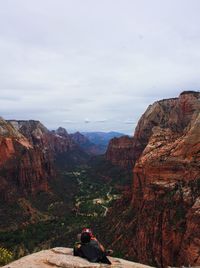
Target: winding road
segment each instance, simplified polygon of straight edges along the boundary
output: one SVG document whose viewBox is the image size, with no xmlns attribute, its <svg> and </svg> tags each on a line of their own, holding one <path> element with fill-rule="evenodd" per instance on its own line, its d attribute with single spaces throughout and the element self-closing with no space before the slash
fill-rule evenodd
<svg viewBox="0 0 200 268">
<path fill-rule="evenodd" d="M 109 208 L 104 204 L 108 203 L 113 200 L 113 196 L 110 194 L 112 190 L 112 187 L 109 187 L 109 189 L 107 193 L 106 194 L 106 200 L 103 198 L 97 198 L 90 200 L 94 203 L 92 204 L 97 204 L 103 206 L 101 207 L 105 210 L 103 214 L 101 215 L 106 218 L 108 211 Z M 80 187 L 81 190 L 83 183 L 83 182 L 80 177 L 81 174 L 78 174 L 74 172 L 74 174 Z M 85 201 L 80 201 L 79 197 L 76 201 L 77 201 L 75 205 L 75 208 L 76 206 L 77 210 L 79 210 L 81 203 Z M 86 214 L 82 213 L 78 212 L 78 214 L 84 215 Z M 89 214 L 90 216 L 92 215 L 90 214 Z M 98 216 L 97 214 L 96 216 Z"/>
</svg>

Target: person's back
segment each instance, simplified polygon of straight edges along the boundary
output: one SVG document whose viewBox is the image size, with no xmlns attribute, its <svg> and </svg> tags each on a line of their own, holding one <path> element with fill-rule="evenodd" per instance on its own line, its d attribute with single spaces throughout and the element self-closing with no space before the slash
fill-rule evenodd
<svg viewBox="0 0 200 268">
<path fill-rule="evenodd" d="M 111 264 L 107 257 L 106 256 L 105 252 L 100 248 L 98 242 L 94 240 L 91 240 L 91 238 L 89 234 L 85 232 L 81 234 L 81 244 L 79 248 L 74 251 L 74 255 L 82 257 L 87 259 L 88 261 L 93 262 L 100 262 L 104 263 Z"/>
</svg>

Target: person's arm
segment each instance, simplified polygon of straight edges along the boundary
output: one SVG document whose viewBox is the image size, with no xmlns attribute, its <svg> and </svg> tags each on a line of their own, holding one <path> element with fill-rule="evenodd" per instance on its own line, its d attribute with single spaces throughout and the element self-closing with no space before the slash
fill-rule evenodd
<svg viewBox="0 0 200 268">
<path fill-rule="evenodd" d="M 96 237 L 93 236 L 91 239 L 97 242 L 98 245 L 100 249 L 104 252 L 105 252 L 105 249 L 103 245 L 98 241 Z"/>
<path fill-rule="evenodd" d="M 81 244 L 82 243 L 76 242 L 74 246 L 73 251 L 74 256 L 80 256 L 80 250 Z"/>
</svg>

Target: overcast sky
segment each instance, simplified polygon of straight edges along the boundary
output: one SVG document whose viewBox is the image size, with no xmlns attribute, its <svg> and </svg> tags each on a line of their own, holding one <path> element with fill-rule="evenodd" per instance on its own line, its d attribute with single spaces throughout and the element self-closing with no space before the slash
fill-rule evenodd
<svg viewBox="0 0 200 268">
<path fill-rule="evenodd" d="M 51 129 L 63 126 L 69 131 L 108 131 L 113 130 L 128 133 L 133 133 L 136 123 L 149 104 L 160 99 L 178 96 L 184 90 L 200 90 L 200 0 L 72 0 L 1 0 L 0 15 L 0 115 L 6 119 L 34 119 L 39 120 Z"/>
</svg>

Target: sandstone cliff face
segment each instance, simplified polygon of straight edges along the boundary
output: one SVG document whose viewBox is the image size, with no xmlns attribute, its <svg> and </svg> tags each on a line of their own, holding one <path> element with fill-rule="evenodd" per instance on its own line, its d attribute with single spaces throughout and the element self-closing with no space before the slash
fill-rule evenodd
<svg viewBox="0 0 200 268">
<path fill-rule="evenodd" d="M 38 121 L 32 120 L 27 121 L 23 121 L 9 120 L 9 124 L 10 123 L 22 134 L 27 138 L 32 145 L 36 146 L 41 148 L 41 150 L 47 150 L 52 153 L 56 154 L 57 153 L 66 152 L 76 147 L 76 145 L 72 140 L 66 130 L 62 128 L 59 128 L 55 131 L 50 131 L 42 124 Z"/>
<path fill-rule="evenodd" d="M 112 139 L 108 147 L 106 154 L 106 158 L 114 164 L 124 167 L 133 167 L 136 161 L 140 156 L 147 144 L 153 132 L 153 128 L 156 126 L 163 128 L 170 128 L 174 133 L 181 133 L 184 129 L 189 123 L 193 116 L 197 113 L 198 109 L 198 104 L 199 92 L 183 92 L 178 98 L 168 99 L 155 102 L 154 104 L 149 106 L 145 113 L 141 117 L 137 125 L 133 138 L 123 137 L 116 139 Z"/>
<path fill-rule="evenodd" d="M 112 164 L 117 165 L 124 168 L 132 168 L 134 163 L 135 158 L 134 153 L 135 153 L 134 146 L 134 142 L 133 138 L 127 136 L 123 136 L 118 138 L 113 138 L 110 142 L 108 146 L 108 148 L 106 152 L 106 159 L 112 162 Z"/>
<path fill-rule="evenodd" d="M 131 203 L 129 208 L 128 223 L 123 222 L 118 224 L 115 232 L 118 234 L 117 242 L 127 247 L 126 254 L 134 258 L 140 262 L 153 264 L 159 267 L 185 265 L 200 265 L 200 228 L 199 224 L 200 220 L 200 204 L 199 200 L 200 192 L 200 93 L 194 92 L 183 92 L 179 98 L 159 101 L 149 107 L 140 120 L 136 129 L 134 137 L 134 147 L 137 143 L 137 148 L 145 147 L 139 157 L 136 161 L 133 172 L 134 174 Z M 120 233 L 126 230 L 124 236 L 120 236 Z"/>
<path fill-rule="evenodd" d="M 8 200 L 13 198 L 12 197 L 16 194 L 20 192 L 22 194 L 35 193 L 39 191 L 46 191 L 48 188 L 48 179 L 52 176 L 53 172 L 52 166 L 47 155 L 36 147 L 23 135 L 17 129 L 12 126 L 12 124 L 1 119 L 0 122 L 0 178 L 1 182 L 0 186 L 1 198 Z"/>
<path fill-rule="evenodd" d="M 55 135 L 53 135 L 50 137 L 51 141 L 48 142 L 49 146 L 51 146 L 51 149 L 56 153 L 58 153 L 67 152 L 71 150 L 75 150 L 79 148 L 78 147 L 77 145 L 72 139 L 65 129 L 61 127 L 60 127 L 56 130 L 51 132 Z"/>
<path fill-rule="evenodd" d="M 40 191 L 49 191 L 49 181 L 56 173 L 56 164 L 60 167 L 64 166 L 65 168 L 72 164 L 76 164 L 87 159 L 87 156 L 81 149 L 72 139 L 65 129 L 59 128 L 55 131 L 50 131 L 38 121 L 32 120 L 27 121 L 21 120 L 12 120 L 6 121 L 1 118 L 0 121 L 0 176 L 1 184 L 0 188 L 1 196 L 4 200 L 12 200 L 17 193 L 20 196 L 31 194 L 35 194 Z"/>
<path fill-rule="evenodd" d="M 84 158 L 87 159 L 87 156 L 80 147 L 71 137 L 64 128 L 60 127 L 56 130 L 50 131 L 43 125 L 38 121 L 33 120 L 25 121 L 19 121 L 14 120 L 9 121 L 14 127 L 28 139 L 33 146 L 38 148 L 45 153 L 48 157 L 50 162 L 54 164 L 58 164 L 59 168 L 65 167 L 66 168 L 72 164 L 76 164 L 84 162 Z"/>
</svg>

